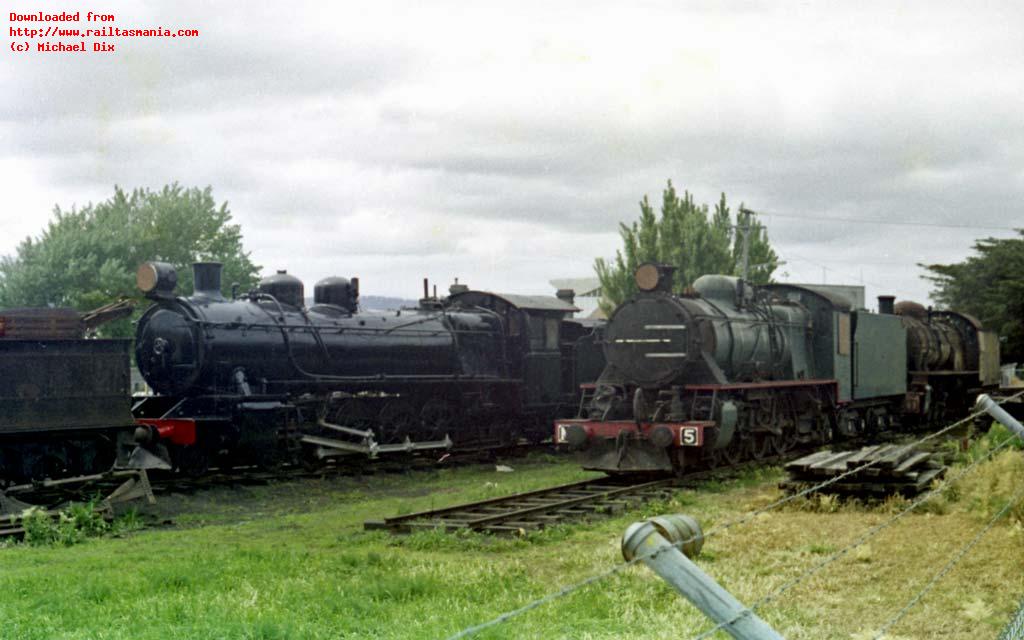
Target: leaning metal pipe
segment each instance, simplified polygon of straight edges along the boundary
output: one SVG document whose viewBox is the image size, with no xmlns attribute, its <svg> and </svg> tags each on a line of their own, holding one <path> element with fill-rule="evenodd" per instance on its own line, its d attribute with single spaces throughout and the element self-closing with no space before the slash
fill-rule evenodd
<svg viewBox="0 0 1024 640">
<path fill-rule="evenodd" d="M 658 517 L 630 525 L 624 533 L 622 541 L 622 553 L 627 560 L 640 559 L 690 601 L 707 616 L 733 637 L 742 640 L 784 640 L 777 632 L 687 558 L 698 555 L 703 545 L 703 533 L 698 523 L 691 517 L 678 514 Z"/>
<path fill-rule="evenodd" d="M 1024 426 L 1001 407 L 990 397 L 986 394 L 982 394 L 978 396 L 976 403 L 977 407 L 984 410 L 996 420 L 1008 428 L 1016 434 L 1019 439 L 1024 440 Z"/>
</svg>

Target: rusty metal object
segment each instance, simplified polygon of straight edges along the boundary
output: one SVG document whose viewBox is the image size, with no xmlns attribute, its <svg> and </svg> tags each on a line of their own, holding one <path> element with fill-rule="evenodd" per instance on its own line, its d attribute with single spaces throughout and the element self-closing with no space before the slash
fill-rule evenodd
<svg viewBox="0 0 1024 640">
<path fill-rule="evenodd" d="M 86 331 L 94 329 L 105 323 L 128 316 L 133 312 L 133 306 L 129 300 L 121 300 L 82 314 L 72 308 L 20 308 L 0 310 L 0 339 L 11 340 L 65 340 L 82 339 Z"/>
<path fill-rule="evenodd" d="M 493 533 L 519 534 L 587 516 L 602 513 L 615 513 L 657 497 L 664 497 L 677 484 L 673 478 L 642 482 L 604 478 L 597 480 L 590 480 L 449 507 L 389 518 L 379 521 L 369 521 L 364 524 L 365 529 L 385 529 L 395 533 L 407 533 L 418 530 L 442 529 L 448 531 L 464 529 Z"/>
<path fill-rule="evenodd" d="M 121 299 L 119 301 L 105 305 L 97 309 L 82 314 L 81 319 L 86 330 L 93 330 L 106 323 L 130 316 L 134 310 L 134 306 L 130 300 L 126 299 Z"/>
<path fill-rule="evenodd" d="M 902 301 L 895 305 L 895 313 L 900 316 L 907 333 L 908 364 L 911 372 L 949 372 L 968 373 L 979 376 L 983 386 L 993 384 L 996 376 L 992 362 L 999 363 L 998 343 L 984 330 L 978 320 L 968 314 L 951 311 L 933 311 L 913 302 Z"/>
<path fill-rule="evenodd" d="M 15 308 L 0 311 L 0 339 L 9 340 L 32 340 L 79 339 L 84 336 L 85 327 L 78 312 L 70 308 Z"/>
<path fill-rule="evenodd" d="M 56 480 L 44 480 L 31 483 L 10 486 L 0 492 L 0 537 L 24 535 L 23 519 L 30 513 L 40 511 L 51 518 L 58 518 L 68 503 L 64 502 L 54 505 L 54 497 L 82 495 L 96 492 L 101 488 L 113 486 L 104 497 L 95 503 L 95 511 L 110 519 L 117 506 L 131 501 L 144 500 L 150 505 L 156 502 L 146 470 L 113 469 L 106 472 Z M 47 507 L 31 504 L 29 500 L 51 505 Z"/>
<path fill-rule="evenodd" d="M 941 370 L 956 371 L 965 371 L 967 362 L 964 337 L 954 326 L 937 318 L 920 319 L 912 316 L 902 316 L 902 320 L 907 332 L 908 365 L 912 371 L 937 371 Z"/>
<path fill-rule="evenodd" d="M 680 488 L 691 487 L 704 480 L 726 477 L 740 470 L 765 463 L 758 461 L 687 472 L 683 477 L 614 476 L 565 484 L 553 487 L 405 515 L 364 522 L 364 529 L 383 529 L 395 533 L 408 533 L 419 530 L 441 529 L 446 531 L 469 530 L 491 533 L 520 535 L 552 525 L 576 521 L 604 514 L 616 514 L 655 499 L 664 499 Z M 778 455 L 766 459 L 775 463 L 790 459 L 794 455 Z"/>
</svg>

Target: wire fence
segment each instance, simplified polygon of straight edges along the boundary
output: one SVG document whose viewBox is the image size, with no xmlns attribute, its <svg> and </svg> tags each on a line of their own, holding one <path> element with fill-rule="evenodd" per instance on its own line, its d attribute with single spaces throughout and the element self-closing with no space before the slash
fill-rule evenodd
<svg viewBox="0 0 1024 640">
<path fill-rule="evenodd" d="M 1022 599 L 1021 604 L 1019 608 L 1014 616 L 1000 634 L 998 640 L 1020 640 L 1024 639 L 1024 599 Z"/>
<path fill-rule="evenodd" d="M 1010 499 L 1001 510 L 992 517 L 986 526 L 982 529 L 947 562 L 940 571 L 935 574 L 916 595 L 878 630 L 873 640 L 879 640 L 885 635 L 886 631 L 899 622 L 936 584 L 940 580 L 960 562 L 981 539 L 1024 495 L 1024 489 Z"/>
<path fill-rule="evenodd" d="M 951 478 L 948 477 L 927 492 L 922 494 L 905 508 L 889 519 L 872 527 L 852 542 L 785 582 L 770 593 L 764 596 L 729 620 L 723 621 L 694 637 L 694 640 L 704 640 L 719 630 L 734 623 L 744 616 L 757 610 L 766 604 L 775 600 L 781 595 L 865 543 L 879 533 L 894 524 L 912 511 L 943 491 L 952 483 L 960 479 L 984 461 L 989 459 L 1009 445 L 1011 440 L 1007 439 L 971 463 Z M 1009 502 L 1006 509 L 1010 507 Z"/>
<path fill-rule="evenodd" d="M 850 546 L 839 551 L 784 584 L 774 592 L 764 597 L 729 621 L 721 623 L 697 636 L 694 640 L 702 640 L 725 626 L 733 623 L 774 599 L 806 578 L 815 573 L 893 523 L 942 490 L 951 482 L 961 477 L 979 464 L 1007 446 L 1013 439 L 1008 439 L 971 463 L 951 480 L 947 477 L 936 487 L 921 496 L 908 507 L 892 518 L 873 528 Z M 632 559 L 613 566 L 604 571 L 569 585 L 483 623 L 466 628 L 451 636 L 447 640 L 461 640 L 508 621 L 520 615 L 571 594 L 622 571 L 669 548 L 681 548 L 688 543 L 694 541 L 695 536 L 645 555 L 639 554 Z M 702 535 L 704 539 L 755 519 L 760 515 L 803 497 L 819 491 L 846 478 L 861 472 L 878 463 L 879 459 L 873 459 L 843 473 L 829 478 L 798 492 L 787 495 L 769 504 L 712 527 Z M 977 410 L 960 420 L 956 421 L 940 430 L 926 435 L 906 446 L 917 446 L 946 434 L 984 414 L 985 410 Z M 1001 400 L 998 405 L 1024 396 L 1023 391 Z"/>
</svg>

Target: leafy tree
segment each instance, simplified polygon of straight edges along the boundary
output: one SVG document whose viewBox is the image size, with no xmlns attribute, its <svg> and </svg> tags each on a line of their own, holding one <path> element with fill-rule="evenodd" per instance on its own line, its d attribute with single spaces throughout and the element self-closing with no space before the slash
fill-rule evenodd
<svg viewBox="0 0 1024 640">
<path fill-rule="evenodd" d="M 1019 237 L 1005 239 L 987 238 L 976 241 L 973 248 L 976 253 L 960 263 L 923 265 L 931 274 L 923 276 L 935 285 L 932 296 L 939 305 L 973 315 L 981 321 L 986 328 L 998 332 L 1002 340 L 1001 354 L 1004 361 L 1024 362 L 1024 229 L 1018 231 Z"/>
<path fill-rule="evenodd" d="M 129 193 L 118 187 L 110 200 L 67 211 L 55 206 L 53 217 L 38 238 L 27 238 L 18 246 L 16 255 L 0 258 L 0 307 L 39 306 L 69 306 L 83 311 L 93 309 L 123 297 L 139 297 L 135 284 L 135 273 L 139 264 L 147 260 L 158 260 L 174 264 L 178 270 L 180 291 L 192 291 L 191 263 L 198 260 L 212 260 L 224 263 L 224 287 L 226 292 L 235 281 L 247 288 L 255 284 L 259 270 L 244 250 L 239 225 L 232 224 L 227 202 L 217 207 L 210 188 L 183 188 L 176 183 L 159 190 L 137 189 Z M 108 336 L 131 335 L 130 321 L 124 320 L 104 326 L 103 333 Z"/>
<path fill-rule="evenodd" d="M 663 193 L 660 216 L 656 216 L 646 194 L 640 203 L 641 217 L 630 225 L 619 223 L 623 246 L 611 263 L 599 257 L 594 263 L 602 289 L 601 309 L 607 314 L 637 291 L 633 276 L 636 266 L 649 261 L 671 264 L 677 267 L 675 278 L 678 285 L 688 286 L 701 275 L 715 273 L 739 275 L 742 269 L 743 228 L 749 224 L 749 280 L 754 284 L 768 283 L 778 264 L 778 257 L 770 245 L 765 228 L 741 204 L 735 226 L 724 192 L 711 212 L 708 205 L 697 205 L 688 190 L 680 198 L 670 179 Z"/>
</svg>

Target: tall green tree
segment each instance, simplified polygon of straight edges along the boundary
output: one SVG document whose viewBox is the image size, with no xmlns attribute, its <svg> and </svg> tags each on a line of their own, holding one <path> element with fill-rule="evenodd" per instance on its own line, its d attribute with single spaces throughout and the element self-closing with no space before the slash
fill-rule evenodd
<svg viewBox="0 0 1024 640">
<path fill-rule="evenodd" d="M 1006 239 L 988 238 L 977 240 L 973 247 L 975 253 L 961 263 L 920 265 L 929 271 L 924 277 L 933 283 L 932 297 L 941 306 L 971 314 L 980 320 L 986 328 L 998 332 L 1002 341 L 1001 354 L 1004 361 L 1024 362 L 1024 229 L 1018 231 L 1018 237 Z"/>
<path fill-rule="evenodd" d="M 663 192 L 660 215 L 656 215 L 646 194 L 640 202 L 640 218 L 629 225 L 621 222 L 619 230 L 623 245 L 612 262 L 599 257 L 595 262 L 595 268 L 602 290 L 601 309 L 607 314 L 637 291 L 633 276 L 636 267 L 645 262 L 659 262 L 674 265 L 677 269 L 675 278 L 678 285 L 688 286 L 701 275 L 712 273 L 739 275 L 742 269 L 743 228 L 749 224 L 749 280 L 755 284 L 768 283 L 779 261 L 769 242 L 765 227 L 741 205 L 735 224 L 724 192 L 712 211 L 707 204 L 698 205 L 687 190 L 680 197 L 670 179 Z"/>
<path fill-rule="evenodd" d="M 25 239 L 18 247 L 15 255 L 0 259 L 0 307 L 41 306 L 69 306 L 83 311 L 98 307 L 123 297 L 134 298 L 140 296 L 135 287 L 135 272 L 139 264 L 147 260 L 160 260 L 178 267 L 179 291 L 191 291 L 192 279 L 190 264 L 198 260 L 212 260 L 224 263 L 224 291 L 235 281 L 247 288 L 256 283 L 259 270 L 243 247 L 240 227 L 231 223 L 231 215 L 226 202 L 217 207 L 210 188 L 184 188 L 176 183 L 157 191 L 138 189 L 127 192 L 117 186 L 110 200 L 68 210 L 55 207 L 52 219 L 38 237 Z M 130 335 L 131 324 L 126 320 L 103 327 L 104 336 Z"/>
</svg>

